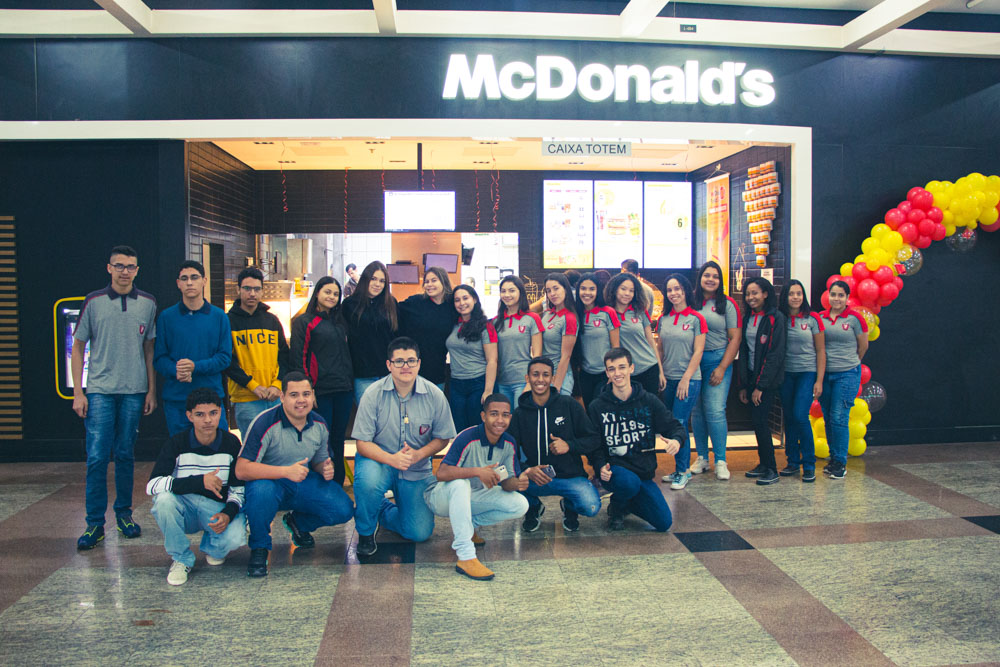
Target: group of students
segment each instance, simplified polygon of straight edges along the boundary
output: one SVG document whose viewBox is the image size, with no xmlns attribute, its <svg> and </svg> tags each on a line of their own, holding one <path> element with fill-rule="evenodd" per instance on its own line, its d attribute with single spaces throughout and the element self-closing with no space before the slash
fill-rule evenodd
<svg viewBox="0 0 1000 667">
<path fill-rule="evenodd" d="M 116 464 L 116 525 L 126 539 L 142 531 L 131 519 L 132 452 L 139 415 L 156 409 L 154 366 L 164 378 L 163 399 L 170 435 L 147 487 L 173 563 L 168 581 L 182 584 L 194 561 L 185 534 L 204 530 L 203 548 L 213 565 L 238 543 L 244 511 L 250 528 L 249 576 L 266 576 L 271 523 L 279 510 L 296 546 L 311 547 L 313 529 L 356 519 L 358 556 L 374 555 L 380 525 L 416 542 L 429 539 L 435 513 L 452 517 L 459 571 L 476 579 L 493 576 L 474 556 L 467 529 L 524 514 L 523 529 L 536 530 L 544 508 L 538 496 L 560 495 L 564 530 L 578 529 L 579 515 L 594 516 L 600 509 L 597 480 L 611 491 L 609 527 L 619 529 L 627 512 L 637 514 L 659 531 L 671 526 L 670 511 L 654 482 L 656 437 L 664 438 L 677 470 L 663 480 L 682 490 L 693 474 L 710 470 L 708 443 L 712 440 L 717 478 L 725 480 L 726 402 L 736 353 L 741 400 L 750 401 L 761 464 L 746 474 L 764 485 L 802 470 L 802 481 L 814 481 L 815 459 L 807 412 L 814 396 L 821 399 L 832 453 L 828 476 L 843 478 L 848 438 L 847 416 L 860 381 L 860 359 L 866 350 L 865 321 L 847 307 L 848 285 L 837 282 L 830 287 L 831 310 L 811 313 L 801 282 L 791 281 L 778 304 L 770 282 L 756 277 L 745 287 L 746 313 L 723 293 L 721 267 L 710 261 L 700 268 L 695 289 L 682 274 L 672 274 L 663 286 L 669 308 L 658 320 L 659 341 L 653 335 L 646 285 L 623 264 L 622 274 L 548 275 L 541 304 L 529 304 L 523 283 L 512 275 L 501 280 L 499 313 L 489 319 L 471 285 L 451 286 L 444 269 L 428 268 L 421 293 L 398 303 L 388 290 L 386 266 L 374 261 L 362 271 L 350 298 L 342 299 L 340 282 L 331 277 L 320 278 L 303 313 L 293 320 L 290 346 L 277 319 L 262 302 L 263 274 L 251 267 L 238 275 L 239 297 L 227 315 L 203 300 L 204 270 L 198 262 L 184 261 L 177 277 L 182 301 L 156 316 L 155 300 L 132 285 L 138 270 L 134 249 L 116 245 L 108 261 L 111 285 L 88 296 L 73 337 L 74 410 L 85 419 L 87 435 L 87 528 L 77 548 L 91 549 L 103 539 L 107 465 L 113 453 Z M 787 419 L 788 466 L 777 472 L 766 415 L 780 391 Z M 354 503 L 344 491 L 346 427 L 356 403 Z M 224 373 L 243 442 L 228 433 L 222 398 Z M 434 484 L 430 461 L 458 433 Z M 87 392 L 82 389 L 83 349 L 91 345 Z M 691 420 L 699 456 L 692 465 L 687 427 Z M 584 406 L 570 396 L 578 378 Z M 596 475 L 590 481 L 581 457 L 586 456 Z"/>
</svg>

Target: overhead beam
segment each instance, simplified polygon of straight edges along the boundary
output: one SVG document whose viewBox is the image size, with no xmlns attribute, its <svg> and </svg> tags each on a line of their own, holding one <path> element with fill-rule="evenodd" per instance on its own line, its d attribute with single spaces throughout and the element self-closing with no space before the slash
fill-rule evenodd
<svg viewBox="0 0 1000 667">
<path fill-rule="evenodd" d="M 147 37 L 152 35 L 152 10 L 140 0 L 94 0 L 97 4 L 110 14 L 136 36 Z"/>
<path fill-rule="evenodd" d="M 0 10 L 0 36 L 8 37 L 43 36 L 85 36 L 89 37 L 106 36 L 124 36 L 130 34 L 129 30 L 105 11 L 96 8 L 92 10 Z"/>
<path fill-rule="evenodd" d="M 843 48 L 847 50 L 855 50 L 924 14 L 946 4 L 949 0 L 884 0 L 877 5 L 849 22 L 842 27 L 843 37 Z"/>
<path fill-rule="evenodd" d="M 620 14 L 621 32 L 622 37 L 637 37 L 642 34 L 668 3 L 669 0 L 631 0 Z"/>
<path fill-rule="evenodd" d="M 326 36 L 374 35 L 379 32 L 373 10 L 156 10 L 154 14 L 154 31 L 157 36 Z"/>
<path fill-rule="evenodd" d="M 396 22 L 397 14 L 397 9 L 396 0 L 373 0 L 373 6 L 378 27 L 379 33 L 385 35 L 393 35 L 397 34 L 397 26 Z"/>
</svg>

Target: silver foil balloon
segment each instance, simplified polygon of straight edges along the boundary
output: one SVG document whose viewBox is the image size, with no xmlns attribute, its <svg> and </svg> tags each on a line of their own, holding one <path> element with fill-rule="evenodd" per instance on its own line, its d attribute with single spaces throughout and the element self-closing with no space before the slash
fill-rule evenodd
<svg viewBox="0 0 1000 667">
<path fill-rule="evenodd" d="M 886 405 L 887 399 L 886 391 L 882 385 L 875 381 L 870 381 L 862 386 L 861 391 L 860 398 L 868 404 L 869 410 L 872 413 L 878 412 Z"/>
<path fill-rule="evenodd" d="M 919 272 L 923 264 L 923 257 L 921 251 L 917 248 L 913 246 L 911 257 L 900 262 L 905 269 L 904 276 L 909 277 Z"/>
<path fill-rule="evenodd" d="M 958 252 L 968 252 L 973 249 L 977 241 L 977 234 L 976 230 L 965 227 L 955 233 L 945 239 L 946 243 L 951 250 Z"/>
</svg>

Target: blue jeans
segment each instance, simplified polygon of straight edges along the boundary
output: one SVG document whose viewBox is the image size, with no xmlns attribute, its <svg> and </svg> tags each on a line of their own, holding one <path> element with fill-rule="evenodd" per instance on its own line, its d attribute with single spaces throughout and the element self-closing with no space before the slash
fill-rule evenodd
<svg viewBox="0 0 1000 667">
<path fill-rule="evenodd" d="M 275 406 L 280 403 L 279 399 L 267 400 L 269 399 L 259 399 L 251 401 L 233 403 L 234 414 L 237 426 L 244 440 L 254 418 L 265 410 Z"/>
<path fill-rule="evenodd" d="M 823 391 L 819 400 L 824 415 L 826 432 L 832 460 L 846 464 L 849 435 L 849 413 L 854 404 L 860 385 L 861 370 L 859 365 L 847 371 L 825 373 L 823 384 Z"/>
<path fill-rule="evenodd" d="M 247 481 L 245 493 L 245 510 L 250 529 L 249 548 L 264 548 L 270 550 L 272 546 L 270 527 L 279 510 L 294 510 L 297 527 L 304 532 L 310 532 L 322 526 L 331 526 L 345 523 L 353 517 L 354 506 L 350 498 L 339 485 L 332 481 L 327 481 L 314 471 L 310 470 L 306 478 L 297 483 L 287 479 L 272 480 L 268 479 Z"/>
<path fill-rule="evenodd" d="M 715 387 L 708 382 L 711 372 L 717 368 L 725 353 L 725 347 L 717 350 L 705 350 L 700 365 L 703 383 L 699 398 L 695 405 L 691 419 L 697 454 L 708 461 L 709 455 L 709 439 L 710 437 L 716 461 L 726 461 L 726 452 L 728 426 L 726 415 L 726 408 L 732 376 L 732 364 L 726 369 L 722 382 Z"/>
<path fill-rule="evenodd" d="M 677 399 L 676 392 L 680 379 L 668 379 L 666 387 L 662 395 L 662 400 L 666 407 L 672 411 L 674 418 L 680 422 L 685 432 L 685 436 L 675 457 L 676 472 L 686 472 L 690 465 L 690 438 L 687 434 L 688 422 L 694 407 L 697 403 L 702 384 L 701 380 L 689 380 L 688 395 L 686 399 Z"/>
<path fill-rule="evenodd" d="M 354 378 L 354 400 L 355 404 L 359 404 L 362 396 L 369 386 L 381 379 L 380 377 L 371 377 L 367 378 Z"/>
<path fill-rule="evenodd" d="M 564 380 L 559 392 L 561 395 L 572 396 L 574 385 L 574 377 L 572 369 L 570 367 L 565 375 Z"/>
<path fill-rule="evenodd" d="M 609 512 L 632 513 L 650 523 L 657 532 L 666 532 L 672 524 L 672 513 L 657 484 L 651 480 L 641 480 L 633 471 L 611 464 L 611 480 L 601 484 L 612 491 Z"/>
<path fill-rule="evenodd" d="M 342 486 L 346 477 L 346 465 L 344 455 L 344 447 L 346 430 L 353 406 L 354 396 L 352 390 L 316 395 L 316 410 L 326 421 L 329 428 L 328 448 L 334 467 L 334 481 Z"/>
<path fill-rule="evenodd" d="M 403 479 L 399 476 L 400 470 L 367 458 L 359 454 L 355 459 L 354 495 L 357 506 L 355 522 L 359 535 L 373 535 L 377 523 L 409 540 L 422 543 L 431 536 L 434 526 L 434 516 L 423 497 L 424 490 L 435 480 L 429 473 L 425 478 L 414 480 Z M 393 490 L 395 503 L 384 498 L 385 491 Z"/>
<path fill-rule="evenodd" d="M 798 372 L 786 372 L 781 391 L 781 396 L 785 425 L 785 447 L 788 465 L 801 465 L 809 469 L 815 469 L 815 448 L 812 429 L 809 420 L 809 413 L 813 398 L 812 390 L 817 376 L 816 371 Z"/>
<path fill-rule="evenodd" d="M 593 517 L 600 511 L 601 505 L 600 497 L 594 485 L 585 477 L 561 478 L 556 477 L 547 484 L 541 486 L 529 481 L 529 487 L 522 492 L 526 497 L 530 506 L 535 507 L 541 504 L 540 497 L 556 495 L 566 499 L 570 508 L 578 514 L 588 517 Z"/>
<path fill-rule="evenodd" d="M 209 525 L 212 516 L 222 511 L 226 504 L 197 494 L 175 495 L 169 491 L 154 495 L 152 513 L 164 536 L 165 549 L 172 559 L 192 568 L 196 560 L 187 535 L 204 531 L 199 549 L 206 555 L 221 559 L 247 543 L 245 515 L 239 512 L 221 534 L 215 533 Z"/>
<path fill-rule="evenodd" d="M 459 432 L 480 422 L 480 414 L 482 410 L 481 399 L 485 389 L 485 375 L 474 378 L 466 379 L 450 378 L 449 401 L 456 431 Z"/>
<path fill-rule="evenodd" d="M 470 560 L 477 557 L 472 540 L 475 528 L 491 525 L 523 516 L 528 509 L 528 503 L 524 496 L 516 492 L 504 491 L 498 484 L 490 489 L 480 488 L 472 490 L 469 479 L 459 479 L 447 482 L 438 482 L 430 494 L 427 503 L 434 514 L 449 517 L 451 523 L 454 539 L 452 546 L 459 560 Z"/>
<path fill-rule="evenodd" d="M 163 403 L 163 408 L 169 435 L 173 435 L 191 428 L 191 424 L 186 415 L 186 401 L 165 401 Z M 222 409 L 218 428 L 224 431 L 229 431 L 225 410 Z"/>
<path fill-rule="evenodd" d="M 114 505 L 115 516 L 127 516 L 131 514 L 134 470 L 134 444 L 137 438 L 139 421 L 144 409 L 145 394 L 103 394 L 93 393 L 88 395 L 88 410 L 85 420 L 87 464 L 85 500 L 88 526 L 103 526 L 108 502 L 107 481 L 107 469 L 113 452 L 115 464 L 115 481 L 116 497 Z"/>
<path fill-rule="evenodd" d="M 497 384 L 497 391 L 507 397 L 511 402 L 512 409 L 516 408 L 519 396 L 523 393 L 526 383 L 524 382 L 517 382 L 519 383 L 505 384 Z"/>
</svg>

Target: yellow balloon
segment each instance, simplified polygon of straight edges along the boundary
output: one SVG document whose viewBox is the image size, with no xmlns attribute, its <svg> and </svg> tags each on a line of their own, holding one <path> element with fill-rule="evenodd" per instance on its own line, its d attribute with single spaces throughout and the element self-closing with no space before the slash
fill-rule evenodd
<svg viewBox="0 0 1000 667">
<path fill-rule="evenodd" d="M 890 230 L 880 241 L 882 248 L 891 256 L 895 254 L 903 244 L 903 240 L 902 236 L 899 232 Z"/>
<path fill-rule="evenodd" d="M 947 189 L 945 190 L 940 190 L 934 193 L 934 206 L 944 210 L 948 209 L 953 197 L 952 189 Z"/>
<path fill-rule="evenodd" d="M 910 259 L 913 254 L 914 247 L 908 244 L 904 244 L 896 253 L 896 258 L 897 262 L 903 262 Z"/>
<path fill-rule="evenodd" d="M 867 258 L 864 254 L 860 254 L 855 257 L 855 258 L 853 263 L 856 264 L 864 262 L 868 259 Z"/>
<path fill-rule="evenodd" d="M 985 225 L 990 225 L 996 222 L 1000 217 L 1000 210 L 994 207 L 983 210 L 978 219 L 979 222 Z"/>
<path fill-rule="evenodd" d="M 841 276 L 850 276 L 853 268 L 853 263 L 849 262 L 846 262 L 840 266 L 840 272 L 839 272 Z"/>
<path fill-rule="evenodd" d="M 873 272 L 882 266 L 882 262 L 876 257 L 872 255 L 868 255 L 865 263 L 869 271 Z"/>
<path fill-rule="evenodd" d="M 949 226 L 954 226 L 954 214 L 949 210 L 943 210 L 943 217 L 942 224 Z"/>
<path fill-rule="evenodd" d="M 992 175 L 987 178 L 987 182 L 986 189 L 989 191 L 996 192 L 1000 193 L 1000 176 L 996 175 Z"/>
<path fill-rule="evenodd" d="M 851 439 L 861 439 L 866 435 L 867 429 L 866 425 L 860 420 L 855 420 L 853 419 L 849 421 L 849 431 Z"/>
<path fill-rule="evenodd" d="M 880 244 L 877 238 L 869 237 L 862 242 L 861 247 L 862 252 L 870 257 L 876 249 L 880 249 Z"/>
<path fill-rule="evenodd" d="M 956 226 L 954 225 L 947 225 L 945 226 L 946 232 L 946 236 L 950 236 L 954 234 L 956 231 Z"/>
<path fill-rule="evenodd" d="M 860 398 L 855 398 L 854 401 L 852 409 L 851 407 L 852 412 L 855 408 L 863 413 L 871 412 L 867 403 L 867 402 Z"/>
<path fill-rule="evenodd" d="M 924 188 L 926 190 L 933 193 L 937 192 L 939 190 L 943 190 L 944 188 L 943 184 L 939 181 L 935 180 L 927 183 Z"/>
<path fill-rule="evenodd" d="M 865 412 L 861 419 L 863 423 L 867 426 L 871 421 L 872 417 L 870 412 Z"/>
<path fill-rule="evenodd" d="M 880 328 L 876 326 L 868 331 L 868 337 L 869 341 L 874 341 L 878 339 L 880 335 Z"/>
<path fill-rule="evenodd" d="M 814 434 L 818 436 L 825 436 L 825 418 L 816 418 L 813 422 L 812 426 Z"/>
<path fill-rule="evenodd" d="M 848 453 L 851 456 L 861 456 L 866 451 L 867 445 L 866 441 L 862 438 L 849 440 Z"/>
<path fill-rule="evenodd" d="M 888 233 L 894 230 L 885 223 L 878 223 L 872 227 L 871 232 L 871 237 L 877 240 L 880 240 Z"/>
<path fill-rule="evenodd" d="M 987 183 L 987 179 L 983 174 L 973 172 L 966 177 L 969 187 L 974 191 L 981 191 L 986 189 Z"/>
<path fill-rule="evenodd" d="M 817 458 L 828 458 L 830 454 L 827 438 L 815 438 L 814 444 L 815 454 Z"/>
<path fill-rule="evenodd" d="M 881 265 L 889 264 L 892 256 L 888 251 L 882 247 L 881 247 L 869 254 L 869 257 L 877 261 Z"/>
</svg>

